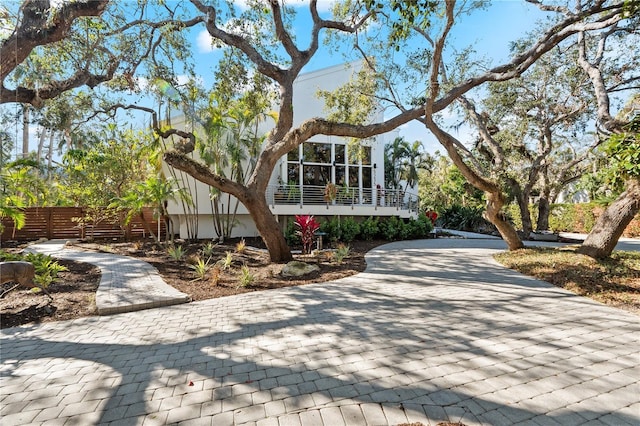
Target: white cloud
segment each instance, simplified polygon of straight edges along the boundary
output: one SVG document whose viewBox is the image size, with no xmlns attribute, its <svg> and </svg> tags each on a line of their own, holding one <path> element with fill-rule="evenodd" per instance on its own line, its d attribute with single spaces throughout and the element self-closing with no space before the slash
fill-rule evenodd
<svg viewBox="0 0 640 426">
<path fill-rule="evenodd" d="M 318 0 L 317 4 L 317 8 L 319 12 L 326 12 L 330 11 L 336 0 Z M 308 7 L 310 0 L 285 0 L 285 4 L 289 6 L 298 7 Z M 248 10 L 247 0 L 234 0 L 234 4 L 241 10 Z"/>
<path fill-rule="evenodd" d="M 148 78 L 141 76 L 136 76 L 134 77 L 137 82 L 138 87 L 142 90 L 144 91 L 145 90 L 150 86 L 150 82 Z"/>
<path fill-rule="evenodd" d="M 318 0 L 317 4 L 317 8 L 319 12 L 326 12 L 330 11 L 334 4 L 336 0 Z M 309 0 L 289 0 L 286 4 L 296 7 L 308 7 L 309 4 Z"/>
<path fill-rule="evenodd" d="M 199 32 L 196 38 L 196 44 L 200 53 L 210 53 L 218 48 L 213 44 L 213 39 L 210 35 L 206 29 Z"/>
</svg>

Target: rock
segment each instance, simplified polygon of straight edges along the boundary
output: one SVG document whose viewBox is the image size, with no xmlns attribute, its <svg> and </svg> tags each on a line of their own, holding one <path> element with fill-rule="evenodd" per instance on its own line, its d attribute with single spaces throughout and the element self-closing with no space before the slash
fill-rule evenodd
<svg viewBox="0 0 640 426">
<path fill-rule="evenodd" d="M 535 231 L 530 233 L 530 239 L 534 241 L 538 241 L 557 242 L 559 239 L 559 235 L 549 231 Z"/>
<path fill-rule="evenodd" d="M 298 261 L 291 261 L 284 266 L 282 270 L 281 275 L 285 277 L 300 277 L 320 270 L 319 266 L 313 265 Z"/>
</svg>

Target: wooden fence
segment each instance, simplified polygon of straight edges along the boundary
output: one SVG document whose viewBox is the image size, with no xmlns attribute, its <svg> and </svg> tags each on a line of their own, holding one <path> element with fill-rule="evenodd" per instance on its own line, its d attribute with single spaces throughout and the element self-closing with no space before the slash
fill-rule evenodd
<svg viewBox="0 0 640 426">
<path fill-rule="evenodd" d="M 8 218 L 2 218 L 3 231 L 1 237 L 1 241 L 14 240 L 32 240 L 41 238 L 54 239 L 71 239 L 84 238 L 92 236 L 99 239 L 112 238 L 133 239 L 150 236 L 149 228 L 157 235 L 158 223 L 153 216 L 153 211 L 150 207 L 143 210 L 143 219 L 138 215 L 133 218 L 128 225 L 124 225 L 124 219 L 102 221 L 94 226 L 80 224 L 77 219 L 85 216 L 85 209 L 78 207 L 35 207 L 24 209 L 25 217 L 25 227 L 15 231 L 13 221 Z M 161 236 L 165 235 L 166 230 L 164 221 L 161 221 Z"/>
</svg>

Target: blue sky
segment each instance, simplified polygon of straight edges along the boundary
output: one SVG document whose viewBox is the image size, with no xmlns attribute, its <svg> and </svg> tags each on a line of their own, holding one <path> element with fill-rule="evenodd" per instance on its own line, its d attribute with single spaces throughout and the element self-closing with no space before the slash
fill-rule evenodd
<svg viewBox="0 0 640 426">
<path fill-rule="evenodd" d="M 534 29 L 538 20 L 544 16 L 537 8 L 520 0 L 493 1 L 486 10 L 479 10 L 464 19 L 459 26 L 455 27 L 451 36 L 456 48 L 463 48 L 470 45 L 474 47 L 478 53 L 490 59 L 494 65 L 509 59 L 509 44 Z M 212 70 L 220 55 L 219 51 L 210 47 L 208 32 L 202 27 L 192 30 L 191 37 L 197 56 L 199 54 L 197 71 L 205 83 L 211 83 Z M 410 141 L 421 140 L 426 150 L 432 153 L 442 148 L 438 142 L 427 132 L 422 124 L 414 122 L 400 128 L 400 135 Z M 322 45 L 318 52 L 303 71 L 312 71 L 344 62 L 344 58 L 340 52 L 331 52 Z M 300 4 L 297 21 L 294 30 L 302 41 L 311 26 L 311 21 L 306 10 L 306 0 L 290 0 L 289 4 Z M 461 127 L 458 135 L 463 141 L 472 135 L 472 129 Z M 323 14 L 328 12 L 332 1 L 320 1 L 319 6 Z M 242 1 L 235 2 L 242 8 Z M 299 47 L 307 47 L 302 42 Z"/>
<path fill-rule="evenodd" d="M 507 60 L 509 56 L 509 43 L 523 36 L 534 28 L 537 22 L 543 15 L 538 9 L 522 0 L 501 0 L 492 2 L 486 10 L 478 10 L 471 16 L 465 17 L 461 24 L 454 29 L 452 34 L 456 49 L 473 45 L 479 53 L 486 57 L 491 58 L 494 64 Z M 204 26 L 200 25 L 190 31 L 190 37 L 197 60 L 196 71 L 206 87 L 210 87 L 213 81 L 213 70 L 222 53 L 218 50 L 212 49 Z M 442 150 L 440 145 L 426 130 L 422 124 L 414 122 L 401 127 L 399 133 L 409 141 L 419 140 L 423 142 L 426 151 L 433 153 L 437 150 Z M 342 63 L 345 57 L 339 52 L 332 52 L 325 46 L 321 45 L 320 49 L 303 71 L 308 72 Z M 300 40 L 308 39 L 308 34 L 311 27 L 311 20 L 308 13 L 308 0 L 287 0 L 288 5 L 299 6 L 298 15 L 294 30 Z M 318 0 L 320 13 L 327 17 L 333 0 Z M 460 128 L 458 136 L 463 141 L 472 137 L 473 130 L 464 126 Z M 132 95 L 130 101 L 147 104 L 149 100 L 145 100 Z M 245 0 L 235 0 L 237 7 L 242 8 Z M 301 43 L 300 47 L 305 48 L 305 44 Z M 36 135 L 35 128 L 31 135 Z M 141 122 L 146 120 L 140 117 Z"/>
</svg>

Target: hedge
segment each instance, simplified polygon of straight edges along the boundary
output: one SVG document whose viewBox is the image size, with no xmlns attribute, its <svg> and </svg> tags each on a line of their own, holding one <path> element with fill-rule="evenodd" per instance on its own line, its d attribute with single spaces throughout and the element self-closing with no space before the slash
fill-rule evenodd
<svg viewBox="0 0 640 426">
<path fill-rule="evenodd" d="M 591 202 L 593 203 L 578 203 L 556 204 L 551 204 L 551 213 L 549 219 L 549 225 L 551 231 L 558 232 L 590 233 L 598 217 L 602 214 L 606 207 L 600 204 Z M 626 228 L 623 234 L 626 237 L 640 237 L 640 212 Z M 506 211 L 517 229 L 522 229 L 522 224 L 518 206 L 511 204 Z M 537 206 L 532 205 L 530 208 L 533 227 L 535 228 L 537 217 Z"/>
</svg>

